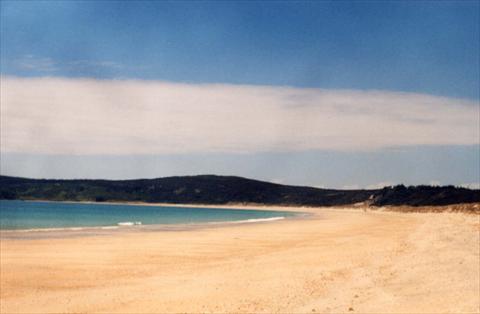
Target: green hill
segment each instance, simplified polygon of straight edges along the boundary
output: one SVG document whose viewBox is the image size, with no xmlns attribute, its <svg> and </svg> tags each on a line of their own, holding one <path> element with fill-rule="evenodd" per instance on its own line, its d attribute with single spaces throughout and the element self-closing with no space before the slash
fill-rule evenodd
<svg viewBox="0 0 480 314">
<path fill-rule="evenodd" d="M 201 204 L 253 203 L 271 205 L 291 205 L 324 206 L 346 205 L 361 202 L 366 202 L 372 205 L 411 205 L 415 206 L 426 205 L 446 205 L 460 203 L 480 202 L 480 191 L 450 186 L 442 187 L 420 186 L 411 187 L 399 186 L 373 190 L 346 190 L 324 189 L 309 187 L 283 185 L 244 178 L 231 176 L 201 175 L 197 176 L 170 177 L 151 179 L 123 180 L 59 180 L 33 179 L 5 176 L 0 176 L 0 198 L 5 199 L 69 201 L 126 201 Z"/>
</svg>

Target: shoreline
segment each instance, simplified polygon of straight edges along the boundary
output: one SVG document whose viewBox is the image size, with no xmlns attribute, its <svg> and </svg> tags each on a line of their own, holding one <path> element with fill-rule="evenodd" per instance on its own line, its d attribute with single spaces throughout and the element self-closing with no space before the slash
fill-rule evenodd
<svg viewBox="0 0 480 314">
<path fill-rule="evenodd" d="M 291 213 L 291 216 L 284 216 L 261 218 L 252 218 L 241 220 L 235 220 L 189 223 L 161 224 L 118 225 L 61 227 L 22 229 L 0 229 L 0 239 L 16 239 L 20 240 L 24 238 L 28 239 L 57 238 L 61 237 L 82 236 L 109 235 L 121 233 L 142 232 L 183 231 L 210 228 L 217 228 L 248 224 L 259 224 L 270 223 L 281 220 L 302 219 L 307 219 L 315 213 L 308 211 L 299 211 L 300 207 L 293 208 L 287 207 L 295 210 L 288 210 L 284 207 L 265 206 L 261 207 L 246 205 L 228 205 L 224 206 L 218 205 L 201 205 L 154 203 L 122 202 L 86 202 L 35 200 L 14 200 L 17 201 L 51 203 L 106 205 L 148 206 L 157 207 L 207 208 L 229 209 L 242 210 L 278 211 L 279 215 L 285 212 Z"/>
<path fill-rule="evenodd" d="M 433 206 L 421 206 L 417 207 L 401 205 L 395 206 L 369 207 L 362 204 L 341 206 L 324 207 L 310 206 L 278 205 L 254 204 L 226 204 L 222 205 L 196 204 L 155 203 L 139 202 L 110 202 L 74 201 L 28 200 L 7 200 L 10 201 L 75 204 L 140 206 L 163 207 L 198 208 L 210 208 L 244 210 L 276 211 L 293 213 L 293 216 L 281 216 L 284 218 L 275 217 L 254 219 L 191 223 L 165 224 L 145 224 L 130 226 L 115 225 L 101 226 L 84 226 L 49 228 L 17 229 L 0 229 L 0 239 L 22 239 L 24 235 L 28 235 L 27 239 L 59 237 L 107 235 L 122 233 L 141 232 L 186 231 L 200 229 L 216 228 L 249 224 L 257 224 L 272 223 L 279 220 L 309 219 L 323 211 L 386 213 L 422 214 L 433 213 L 450 213 L 480 216 L 480 203 L 464 203 L 451 205 Z"/>
<path fill-rule="evenodd" d="M 456 212 L 476 215 L 480 215 L 480 202 L 464 203 L 458 203 L 446 205 L 421 205 L 417 206 L 407 205 L 395 205 L 371 206 L 361 203 L 330 206 L 288 205 L 284 204 L 278 205 L 274 205 L 259 203 L 247 203 L 209 204 L 189 204 L 167 203 L 156 203 L 129 201 L 108 201 L 104 202 L 86 201 L 66 201 L 44 200 L 24 200 L 18 199 L 13 201 L 56 203 L 87 204 L 125 205 L 146 206 L 173 207 L 180 207 L 187 208 L 191 207 L 200 208 L 222 208 L 227 209 L 250 210 L 280 211 L 301 212 L 314 212 L 319 209 L 346 210 L 358 211 L 387 212 L 420 213 L 443 213 L 441 212 L 454 213 Z"/>
<path fill-rule="evenodd" d="M 418 207 L 406 206 L 393 206 L 373 207 L 359 205 L 323 207 L 305 206 L 297 206 L 254 204 L 227 204 L 223 205 L 193 204 L 156 203 L 136 202 L 110 202 L 74 201 L 28 200 L 15 200 L 13 201 L 31 202 L 77 204 L 108 205 L 144 206 L 161 207 L 200 208 L 208 208 L 288 212 L 294 215 L 287 216 L 264 218 L 240 220 L 191 223 L 161 224 L 146 224 L 127 226 L 118 225 L 65 227 L 50 228 L 16 229 L 0 229 L 0 240 L 11 240 L 57 238 L 103 236 L 144 232 L 155 232 L 186 231 L 237 226 L 255 224 L 269 224 L 284 220 L 310 219 L 320 215 L 322 211 L 336 212 L 391 213 L 417 214 L 440 213 L 464 214 L 480 216 L 480 203 L 472 203 L 438 206 L 422 206 Z M 466 207 L 474 210 L 463 210 Z"/>
<path fill-rule="evenodd" d="M 27 229 L 12 229 L 0 230 L 0 240 L 30 240 L 52 238 L 87 237 L 98 236 L 112 236 L 133 233 L 166 232 L 178 231 L 185 232 L 196 230 L 231 227 L 235 227 L 244 225 L 263 224 L 267 224 L 285 220 L 293 220 L 308 219 L 315 214 L 309 213 L 299 213 L 299 215 L 286 217 L 282 216 L 266 218 L 239 220 L 198 223 L 159 224 L 150 224 L 127 226 L 118 225 L 114 226 L 70 227 L 49 228 Z"/>
<path fill-rule="evenodd" d="M 300 209 L 334 208 L 340 208 L 344 206 L 331 207 L 317 206 L 281 205 L 271 205 L 258 203 L 258 204 L 231 203 L 225 204 L 189 204 L 167 203 L 151 203 L 147 202 L 125 201 L 108 201 L 104 202 L 86 201 L 66 201 L 44 200 L 23 200 L 17 199 L 12 201 L 38 202 L 47 203 L 60 203 L 75 204 L 118 205 L 152 206 L 165 207 L 179 207 L 188 208 L 192 207 L 197 208 L 222 208 L 227 209 L 250 210 L 286 211 L 297 212 L 301 211 Z M 352 207 L 352 205 L 346 205 L 343 207 Z"/>
</svg>

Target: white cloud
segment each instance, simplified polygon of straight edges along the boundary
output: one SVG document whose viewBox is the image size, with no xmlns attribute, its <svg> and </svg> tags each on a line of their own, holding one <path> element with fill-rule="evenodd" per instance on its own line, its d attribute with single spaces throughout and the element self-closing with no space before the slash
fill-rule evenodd
<svg viewBox="0 0 480 314">
<path fill-rule="evenodd" d="M 81 60 L 75 60 L 77 61 L 72 61 L 62 64 L 63 68 L 71 70 L 86 69 L 102 68 L 121 69 L 125 67 L 120 64 L 112 61 L 101 61 Z"/>
<path fill-rule="evenodd" d="M 474 182 L 472 183 L 464 183 L 460 185 L 462 187 L 472 189 L 480 189 L 480 182 Z"/>
<path fill-rule="evenodd" d="M 362 189 L 359 185 L 355 184 L 351 184 L 353 185 L 345 185 L 340 189 L 349 190 L 355 190 Z"/>
<path fill-rule="evenodd" d="M 23 70 L 30 70 L 44 72 L 54 72 L 58 70 L 57 63 L 50 58 L 44 58 L 36 57 L 32 55 L 26 55 L 21 58 L 15 61 L 15 65 L 19 68 Z"/>
<path fill-rule="evenodd" d="M 287 151 L 323 149 L 332 150 L 371 150 L 387 147 L 409 145 L 464 145 L 479 144 L 479 103 L 470 101 L 418 94 L 378 91 L 330 90 L 282 87 L 216 84 L 182 84 L 152 81 L 1 77 L 1 152 L 25 152 L 71 154 L 106 154 L 212 152 L 242 152 Z"/>
<path fill-rule="evenodd" d="M 47 57 L 40 57 L 32 55 L 24 55 L 24 56 L 14 61 L 14 65 L 19 69 L 32 71 L 49 73 L 63 71 L 72 71 L 79 72 L 86 71 L 95 72 L 107 70 L 116 70 L 125 68 L 124 66 L 118 63 L 111 61 L 80 60 L 78 60 L 59 62 Z"/>
<path fill-rule="evenodd" d="M 388 186 L 392 186 L 396 185 L 395 183 L 388 181 L 384 181 L 386 182 L 380 182 L 376 184 L 367 185 L 365 188 L 366 189 L 381 189 Z"/>
</svg>

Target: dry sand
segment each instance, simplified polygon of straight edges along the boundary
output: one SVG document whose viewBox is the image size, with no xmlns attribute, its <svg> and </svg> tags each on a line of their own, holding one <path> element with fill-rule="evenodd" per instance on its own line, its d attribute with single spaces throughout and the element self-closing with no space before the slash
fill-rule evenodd
<svg viewBox="0 0 480 314">
<path fill-rule="evenodd" d="M 348 313 L 422 313 L 480 313 L 480 215 L 459 213 L 421 213 L 365 212 L 358 210 L 310 209 L 300 208 L 296 210 L 315 212 L 309 219 L 298 219 L 182 231 L 146 232 L 123 232 L 106 235 L 27 240 L 1 239 L 0 313 L 48 313 L 83 312 L 134 313 L 196 312 L 235 313 L 243 312 Z"/>
</svg>

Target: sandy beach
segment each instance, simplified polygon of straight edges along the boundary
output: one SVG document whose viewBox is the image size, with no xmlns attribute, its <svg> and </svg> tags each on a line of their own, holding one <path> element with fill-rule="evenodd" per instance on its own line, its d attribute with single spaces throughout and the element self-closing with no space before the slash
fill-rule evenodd
<svg viewBox="0 0 480 314">
<path fill-rule="evenodd" d="M 406 213 L 352 209 L 289 208 L 293 210 L 314 213 L 306 219 L 289 219 L 270 222 L 162 232 L 119 232 L 101 235 L 40 239 L 1 239 L 0 313 L 152 313 L 181 312 L 250 313 L 254 312 L 325 313 L 480 313 L 480 215 L 457 213 Z"/>
</svg>

